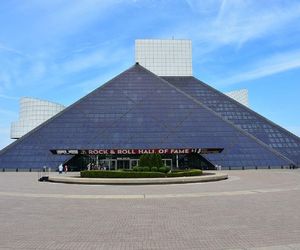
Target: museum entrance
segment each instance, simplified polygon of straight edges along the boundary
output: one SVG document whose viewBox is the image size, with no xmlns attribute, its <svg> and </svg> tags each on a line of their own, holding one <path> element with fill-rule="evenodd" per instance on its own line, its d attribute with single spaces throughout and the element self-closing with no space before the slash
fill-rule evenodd
<svg viewBox="0 0 300 250">
<path fill-rule="evenodd" d="M 210 160 L 206 159 L 206 154 L 218 154 L 222 152 L 224 148 L 194 148 L 190 149 L 92 149 L 86 150 L 80 149 L 56 149 L 50 150 L 52 154 L 61 155 L 74 155 L 72 158 L 63 163 L 68 165 L 70 170 L 75 171 L 86 170 L 116 170 L 121 169 L 128 170 L 132 169 L 136 166 L 139 166 L 139 159 L 144 155 L 150 155 L 150 157 L 143 158 L 142 166 L 152 167 L 151 161 L 157 161 L 156 154 L 160 155 L 163 165 L 169 167 L 171 170 L 176 169 L 191 169 L 214 170 L 215 168 L 214 164 Z M 212 157 L 208 157 L 209 159 L 213 159 Z M 157 165 L 157 162 L 153 165 Z"/>
<path fill-rule="evenodd" d="M 129 170 L 134 167 L 139 165 L 139 155 L 132 155 L 128 156 L 122 155 L 115 156 L 109 155 L 76 155 L 66 162 L 66 163 L 71 171 L 92 170 L 121 170 L 119 169 Z M 168 155 L 161 155 L 162 157 L 163 164 L 171 169 L 176 169 L 177 167 L 180 169 L 189 169 L 196 168 L 204 170 L 214 170 L 215 166 L 202 156 L 199 154 L 193 153 L 188 154 Z"/>
<path fill-rule="evenodd" d="M 126 169 L 124 170 L 130 169 L 135 166 L 137 166 L 139 160 L 137 159 L 102 159 L 98 161 L 98 165 L 96 162 L 96 169 L 105 170 L 109 170 Z"/>
<path fill-rule="evenodd" d="M 130 163 L 130 159 L 117 159 L 117 169 L 129 169 L 131 168 Z"/>
</svg>

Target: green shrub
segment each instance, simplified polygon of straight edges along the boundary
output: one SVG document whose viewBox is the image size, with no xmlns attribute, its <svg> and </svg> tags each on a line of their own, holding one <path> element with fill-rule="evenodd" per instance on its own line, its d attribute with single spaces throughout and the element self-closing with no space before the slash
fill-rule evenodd
<svg viewBox="0 0 300 250">
<path fill-rule="evenodd" d="M 203 171 L 199 169 L 190 169 L 192 170 L 187 170 L 185 173 L 187 174 L 184 176 L 196 176 L 204 174 L 203 173 Z"/>
<path fill-rule="evenodd" d="M 88 170 L 81 171 L 80 173 L 81 177 L 90 178 L 149 178 L 176 177 L 193 176 L 197 176 L 202 175 L 202 171 L 198 169 L 186 170 L 170 172 L 169 171 L 169 168 L 165 167 L 161 167 L 164 169 L 160 169 L 168 172 L 170 173 L 165 174 L 164 172 L 154 172 L 157 171 L 156 167 L 152 167 L 151 172 L 128 171 L 124 171 L 120 170 L 114 171 L 92 170 L 88 171 Z M 138 166 L 137 169 L 139 168 Z"/>
<path fill-rule="evenodd" d="M 166 170 L 165 166 L 158 168 L 158 171 L 161 172 L 165 173 L 166 171 Z"/>
<path fill-rule="evenodd" d="M 138 172 L 142 172 L 143 171 L 143 167 L 138 166 L 137 169 Z"/>
<path fill-rule="evenodd" d="M 157 170 L 160 172 L 164 173 L 168 173 L 170 170 L 170 168 L 165 166 L 161 167 Z"/>
<path fill-rule="evenodd" d="M 84 178 L 154 178 L 165 177 L 165 175 L 164 173 L 156 172 L 145 172 L 125 171 L 109 171 L 97 170 L 93 170 L 87 171 L 89 170 L 85 170 L 80 172 L 80 176 Z"/>
<path fill-rule="evenodd" d="M 150 166 L 155 167 L 159 168 L 164 166 L 162 159 L 160 154 L 154 154 L 149 157 L 151 157 L 151 161 L 152 165 Z"/>
<path fill-rule="evenodd" d="M 156 167 L 158 168 L 163 167 L 163 162 L 161 158 L 161 155 L 157 154 L 145 154 L 140 156 L 139 166 L 144 167 Z"/>
<path fill-rule="evenodd" d="M 188 171 L 185 169 L 174 169 L 173 168 L 172 173 L 179 172 Z"/>
<path fill-rule="evenodd" d="M 150 168 L 148 167 L 143 167 L 143 172 L 150 172 Z"/>
<path fill-rule="evenodd" d="M 136 166 L 132 168 L 132 171 L 138 171 L 138 167 Z"/>
<path fill-rule="evenodd" d="M 193 176 L 197 176 L 202 175 L 202 170 L 197 169 L 193 169 L 191 170 L 179 171 L 167 173 L 167 177 L 178 177 Z"/>
<path fill-rule="evenodd" d="M 158 168 L 156 167 L 152 167 L 151 170 L 151 172 L 158 172 Z"/>
<path fill-rule="evenodd" d="M 140 167 L 144 167 L 151 166 L 151 162 L 149 161 L 151 161 L 149 155 L 145 154 L 143 155 L 141 155 L 139 161 L 139 165 Z"/>
</svg>

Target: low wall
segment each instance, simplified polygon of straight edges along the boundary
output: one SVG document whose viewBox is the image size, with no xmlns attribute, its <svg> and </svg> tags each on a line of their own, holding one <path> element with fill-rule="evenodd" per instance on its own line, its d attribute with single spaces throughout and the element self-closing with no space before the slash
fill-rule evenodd
<svg viewBox="0 0 300 250">
<path fill-rule="evenodd" d="M 224 180 L 228 178 L 228 174 L 222 173 L 206 173 L 200 176 L 182 177 L 155 178 L 84 178 L 72 176 L 49 176 L 48 181 L 53 182 L 61 183 L 78 184 L 94 184 L 123 185 L 135 185 L 158 184 L 172 184 L 189 183 L 202 182 L 217 181 Z"/>
</svg>

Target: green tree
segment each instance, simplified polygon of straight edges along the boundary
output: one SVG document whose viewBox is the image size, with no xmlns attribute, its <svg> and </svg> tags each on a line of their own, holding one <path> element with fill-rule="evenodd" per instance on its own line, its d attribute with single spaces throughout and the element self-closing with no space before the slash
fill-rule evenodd
<svg viewBox="0 0 300 250">
<path fill-rule="evenodd" d="M 143 154 L 145 155 L 141 155 L 139 163 L 140 168 L 141 167 L 147 167 L 151 168 L 154 167 L 159 168 L 163 166 L 163 162 L 161 158 L 161 155 L 157 154 Z"/>
<path fill-rule="evenodd" d="M 155 167 L 159 168 L 163 166 L 164 166 L 163 163 L 161 156 L 162 155 L 157 154 L 153 154 L 152 156 L 151 154 L 152 162 L 152 166 Z"/>
<path fill-rule="evenodd" d="M 149 156 L 150 155 L 144 154 L 140 156 L 139 165 L 139 167 L 151 167 L 150 162 L 151 162 Z"/>
</svg>

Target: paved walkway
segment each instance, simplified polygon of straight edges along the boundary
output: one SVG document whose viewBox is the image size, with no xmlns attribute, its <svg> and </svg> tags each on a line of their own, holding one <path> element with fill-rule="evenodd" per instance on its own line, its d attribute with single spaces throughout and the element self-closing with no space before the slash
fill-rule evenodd
<svg viewBox="0 0 300 250">
<path fill-rule="evenodd" d="M 37 173 L 0 173 L 0 249 L 258 249 L 262 250 L 281 249 L 300 249 L 300 170 L 250 170 L 248 171 L 228 171 L 230 178 L 224 181 L 209 183 L 139 186 L 102 186 L 49 183 L 37 182 Z"/>
</svg>

